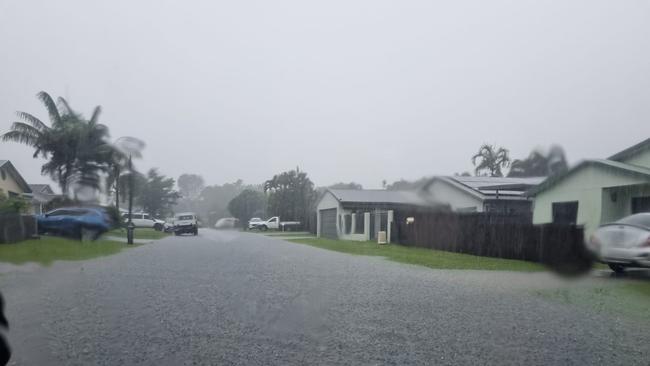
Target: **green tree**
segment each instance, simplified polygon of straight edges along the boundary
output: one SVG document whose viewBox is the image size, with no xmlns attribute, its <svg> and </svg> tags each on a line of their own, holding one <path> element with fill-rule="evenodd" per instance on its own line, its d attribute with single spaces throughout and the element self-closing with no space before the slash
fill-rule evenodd
<svg viewBox="0 0 650 366">
<path fill-rule="evenodd" d="M 393 191 L 397 190 L 401 191 L 406 190 L 416 190 L 423 186 L 429 179 L 425 177 L 419 179 L 414 181 L 410 181 L 403 179 L 401 179 L 385 186 L 384 188 L 387 190 L 393 190 Z"/>
<path fill-rule="evenodd" d="M 0 191 L 0 214 L 23 213 L 27 213 L 29 206 L 29 202 L 20 196 L 16 196 L 12 197 L 7 196 L 1 188 Z"/>
<path fill-rule="evenodd" d="M 179 188 L 180 193 L 183 197 L 191 199 L 196 199 L 205 187 L 203 178 L 199 175 L 195 174 L 183 174 L 177 179 L 177 184 Z"/>
<path fill-rule="evenodd" d="M 363 189 L 362 185 L 354 182 L 347 183 L 339 182 L 341 183 L 336 183 L 329 186 L 328 187 L 328 188 L 337 189 L 346 189 L 357 190 L 361 190 Z"/>
<path fill-rule="evenodd" d="M 264 183 L 264 192 L 269 195 L 268 200 L 267 212 L 272 216 L 279 216 L 287 220 L 297 220 L 308 226 L 316 196 L 314 189 L 314 185 L 305 172 L 301 172 L 298 168 L 293 170 L 276 175 L 272 178 Z"/>
<path fill-rule="evenodd" d="M 164 217 L 168 215 L 172 212 L 171 208 L 175 205 L 177 200 L 180 196 L 178 192 L 174 190 L 175 184 L 174 179 L 165 176 L 158 173 L 157 169 L 150 169 L 145 178 L 143 183 L 139 189 L 137 196 L 137 200 L 144 210 L 154 216 L 159 217 Z"/>
<path fill-rule="evenodd" d="M 508 177 L 539 177 L 555 175 L 568 171 L 568 165 L 564 151 L 562 147 L 558 145 L 552 145 L 547 154 L 538 149 L 532 151 L 526 159 L 516 159 L 512 162 Z"/>
<path fill-rule="evenodd" d="M 105 159 L 107 163 L 106 188 L 109 193 L 114 193 L 115 203 L 115 208 L 119 213 L 120 199 L 120 193 L 128 191 L 128 176 L 131 174 L 137 174 L 132 162 L 132 158 L 141 158 L 145 143 L 141 140 L 128 136 L 124 136 L 113 142 L 111 147 L 105 150 L 106 155 Z"/>
<path fill-rule="evenodd" d="M 478 151 L 472 158 L 472 163 L 475 167 L 475 173 L 477 176 L 482 175 L 482 172 L 486 172 L 488 176 L 495 177 L 503 177 L 502 168 L 508 167 L 510 163 L 509 153 L 508 150 L 502 147 L 496 148 L 495 146 L 488 144 L 483 144 Z"/>
<path fill-rule="evenodd" d="M 239 219 L 241 223 L 246 223 L 251 217 L 260 216 L 266 211 L 267 198 L 265 194 L 259 191 L 249 189 L 245 189 L 238 195 L 229 202 L 228 207 L 229 212 L 235 217 Z"/>
</svg>

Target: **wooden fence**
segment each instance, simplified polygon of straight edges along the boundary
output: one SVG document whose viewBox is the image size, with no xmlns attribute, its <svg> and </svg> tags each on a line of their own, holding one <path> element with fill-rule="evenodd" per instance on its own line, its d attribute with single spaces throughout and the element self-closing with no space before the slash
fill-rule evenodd
<svg viewBox="0 0 650 366">
<path fill-rule="evenodd" d="M 9 214 L 0 214 L 0 243 L 12 243 L 28 239 L 37 235 L 36 219 L 31 215 Z"/>
<path fill-rule="evenodd" d="M 571 225 L 559 225 L 555 224 L 533 225 L 530 221 L 530 217 L 498 214 L 478 213 L 467 214 L 448 212 L 395 211 L 391 238 L 403 245 L 483 256 L 522 260 L 546 264 L 560 271 L 569 272 L 580 272 L 591 267 L 592 259 L 584 245 L 582 228 Z"/>
</svg>

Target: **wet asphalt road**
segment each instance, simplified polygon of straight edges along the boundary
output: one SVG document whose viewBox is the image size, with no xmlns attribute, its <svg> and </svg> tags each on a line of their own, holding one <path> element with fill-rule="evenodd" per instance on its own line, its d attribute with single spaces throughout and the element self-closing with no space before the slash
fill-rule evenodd
<svg viewBox="0 0 650 366">
<path fill-rule="evenodd" d="M 649 330 L 626 320 L 589 312 L 532 295 L 529 290 L 550 280 L 543 275 L 524 275 L 509 273 L 434 270 L 390 262 L 379 258 L 346 255 L 251 234 L 202 230 L 199 237 L 172 237 L 109 257 L 83 262 L 56 263 L 53 267 L 7 273 L 0 277 L 0 287 L 8 299 L 7 310 L 12 326 L 10 337 L 15 353 L 13 365 L 291 365 L 320 364 L 401 365 L 406 364 L 525 365 L 648 365 L 650 361 Z"/>
</svg>

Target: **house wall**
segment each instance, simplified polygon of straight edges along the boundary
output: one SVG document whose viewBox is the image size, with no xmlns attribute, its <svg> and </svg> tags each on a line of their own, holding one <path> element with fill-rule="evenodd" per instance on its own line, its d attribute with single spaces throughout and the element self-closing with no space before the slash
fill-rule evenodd
<svg viewBox="0 0 650 366">
<path fill-rule="evenodd" d="M 5 179 L 2 179 L 2 175 L 0 173 L 0 188 L 5 193 L 3 194 L 8 195 L 8 192 L 12 192 L 18 194 L 23 194 L 24 192 L 13 177 L 9 174 L 9 172 L 5 170 Z"/>
<path fill-rule="evenodd" d="M 635 197 L 650 197 L 650 184 L 641 185 L 606 188 L 602 190 L 602 206 L 601 223 L 606 223 L 615 221 L 632 214 L 632 199 Z"/>
<path fill-rule="evenodd" d="M 427 193 L 432 200 L 442 203 L 448 203 L 453 210 L 465 211 L 464 210 L 470 211 L 474 210 L 477 212 L 481 212 L 484 210 L 483 203 L 481 199 L 443 180 L 434 180 L 427 190 Z"/>
<path fill-rule="evenodd" d="M 578 201 L 577 225 L 584 225 L 586 238 L 603 222 L 603 188 L 635 185 L 648 183 L 643 178 L 622 174 L 618 174 L 611 170 L 598 166 L 588 165 L 571 174 L 551 188 L 538 194 L 534 199 L 533 224 L 552 223 L 552 203 L 557 202 Z M 605 208 L 614 215 L 625 209 L 618 207 L 610 211 L 609 202 Z"/>
<path fill-rule="evenodd" d="M 650 168 L 650 150 L 647 150 L 640 153 L 622 161 L 623 163 L 638 165 Z"/>
</svg>

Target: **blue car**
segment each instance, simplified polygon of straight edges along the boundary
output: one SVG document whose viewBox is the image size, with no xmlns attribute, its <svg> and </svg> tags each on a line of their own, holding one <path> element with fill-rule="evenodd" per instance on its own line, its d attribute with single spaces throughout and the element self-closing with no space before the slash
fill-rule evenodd
<svg viewBox="0 0 650 366">
<path fill-rule="evenodd" d="M 82 208 L 72 207 L 70 208 L 61 208 L 53 210 L 37 217 L 38 228 L 39 234 L 50 233 L 59 235 L 70 236 L 84 240 L 95 240 L 102 234 L 110 229 L 111 225 L 111 221 L 109 217 L 102 209 L 92 208 Z"/>
</svg>

